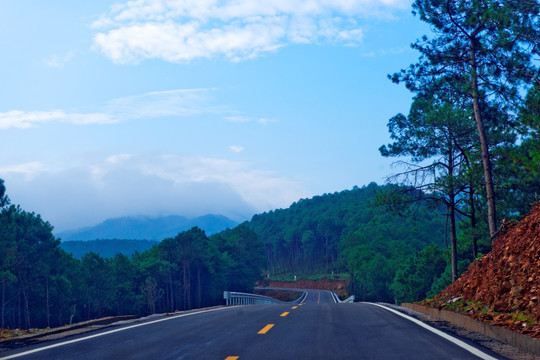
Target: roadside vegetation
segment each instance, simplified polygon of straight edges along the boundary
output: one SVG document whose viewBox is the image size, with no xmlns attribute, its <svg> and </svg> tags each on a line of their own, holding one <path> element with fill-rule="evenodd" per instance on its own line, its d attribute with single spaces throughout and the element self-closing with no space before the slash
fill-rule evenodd
<svg viewBox="0 0 540 360">
<path fill-rule="evenodd" d="M 255 233 L 243 226 L 208 237 L 202 230 L 195 228 L 164 240 L 143 253 L 136 253 L 129 257 L 120 253 L 111 258 L 104 258 L 90 251 L 79 260 L 60 248 L 60 241 L 52 235 L 53 227 L 38 215 L 24 211 L 19 206 L 9 205 L 9 200 L 4 193 L 5 187 L 0 179 L 0 198 L 3 204 L 0 214 L 0 314 L 1 328 L 24 329 L 55 327 L 101 317 L 128 314 L 143 315 L 162 312 L 171 312 L 219 304 L 223 301 L 223 290 L 252 291 L 254 283 L 261 277 L 261 269 L 266 267 L 262 244 Z"/>
</svg>

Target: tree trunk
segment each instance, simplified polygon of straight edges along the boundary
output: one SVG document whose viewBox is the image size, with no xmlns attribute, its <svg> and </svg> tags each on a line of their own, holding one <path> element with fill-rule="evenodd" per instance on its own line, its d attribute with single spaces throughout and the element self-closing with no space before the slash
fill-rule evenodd
<svg viewBox="0 0 540 360">
<path fill-rule="evenodd" d="M 201 308 L 202 298 L 202 291 L 201 278 L 201 274 L 200 263 L 198 263 L 197 266 L 197 277 L 198 303 L 198 308 Z"/>
<path fill-rule="evenodd" d="M 5 295 L 6 277 L 7 276 L 3 275 L 2 280 L 2 300 L 1 319 L 1 328 L 4 328 L 4 323 L 5 305 Z"/>
<path fill-rule="evenodd" d="M 329 237 L 325 236 L 325 273 L 328 274 L 328 238 Z"/>
<path fill-rule="evenodd" d="M 457 258 L 457 239 L 456 230 L 455 211 L 455 207 L 454 194 L 451 194 L 450 199 L 449 209 L 450 213 L 450 221 L 451 255 L 451 260 L 452 278 L 452 282 L 456 281 L 458 277 Z"/>
<path fill-rule="evenodd" d="M 47 327 L 50 328 L 50 318 L 49 293 L 49 279 L 47 276 L 46 283 L 46 311 L 47 323 Z"/>
<path fill-rule="evenodd" d="M 29 303 L 27 293 L 25 288 L 21 277 L 19 275 L 19 279 L 23 296 L 25 312 L 25 316 L 26 328 L 29 329 L 31 328 L 29 305 Z"/>
<path fill-rule="evenodd" d="M 169 277 L 169 289 L 170 297 L 169 295 L 170 303 L 170 311 L 173 312 L 175 311 L 174 297 L 173 290 L 172 272 L 170 268 L 169 267 L 168 273 Z"/>
<path fill-rule="evenodd" d="M 476 258 L 478 254 L 477 240 L 476 227 L 476 214 L 474 202 L 474 194 L 472 182 L 471 181 L 470 188 L 469 199 L 471 208 L 470 221 L 472 232 L 472 247 L 473 259 L 477 259 Z"/>
<path fill-rule="evenodd" d="M 484 174 L 488 207 L 488 223 L 492 245 L 497 231 L 496 220 L 495 195 L 494 186 L 492 176 L 492 170 L 489 151 L 489 147 L 485 129 L 481 114 L 479 101 L 478 80 L 476 57 L 476 39 L 473 37 L 470 44 L 471 80 L 473 105 L 475 120 L 480 140 L 482 159 Z"/>
<path fill-rule="evenodd" d="M 21 307 L 21 287 L 19 283 L 17 298 L 18 296 L 18 302 L 17 306 L 18 312 L 18 328 L 22 328 L 22 323 L 21 312 L 22 314 Z"/>
<path fill-rule="evenodd" d="M 458 276 L 457 261 L 457 233 L 456 228 L 455 209 L 456 205 L 455 200 L 454 168 L 454 150 L 451 136 L 449 136 L 448 149 L 449 149 L 448 156 L 448 202 L 450 221 L 450 231 L 451 253 L 451 262 L 452 278 L 452 282 L 456 281 Z"/>
</svg>

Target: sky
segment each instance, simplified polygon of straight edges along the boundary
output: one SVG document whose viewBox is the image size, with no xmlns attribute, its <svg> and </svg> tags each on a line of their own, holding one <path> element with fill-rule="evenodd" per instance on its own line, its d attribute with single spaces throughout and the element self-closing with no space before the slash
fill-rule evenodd
<svg viewBox="0 0 540 360">
<path fill-rule="evenodd" d="M 10 201 L 38 214 L 55 227 L 55 232 L 94 225 L 108 218 L 135 215 L 159 216 L 176 214 L 191 217 L 212 213 L 222 214 L 238 221 L 250 219 L 254 214 L 288 206 L 302 198 L 341 191 L 375 182 L 383 185 L 396 159 L 383 159 L 377 149 L 390 141 L 386 122 L 394 115 L 408 112 L 412 96 L 404 87 L 391 82 L 386 77 L 416 61 L 418 55 L 409 46 L 430 29 L 411 14 L 411 0 L 99 0 L 87 1 L 57 0 L 6 0 L 0 2 L 0 178 L 4 179 Z"/>
</svg>

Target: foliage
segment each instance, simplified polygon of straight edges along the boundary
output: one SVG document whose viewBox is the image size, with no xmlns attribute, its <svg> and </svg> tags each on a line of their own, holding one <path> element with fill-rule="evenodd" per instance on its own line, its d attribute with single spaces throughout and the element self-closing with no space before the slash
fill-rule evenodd
<svg viewBox="0 0 540 360">
<path fill-rule="evenodd" d="M 5 195 L 6 190 L 3 179 L 0 179 L 0 208 L 1 208 L 9 204 L 9 198 Z"/>
<path fill-rule="evenodd" d="M 76 258 L 80 259 L 89 252 L 93 252 L 98 254 L 104 258 L 112 258 L 118 253 L 130 256 L 137 252 L 143 252 L 150 249 L 150 248 L 158 243 L 158 241 L 147 240 L 115 239 L 97 239 L 99 240 L 77 241 L 62 241 L 59 246 L 65 251 L 71 254 Z"/>
<path fill-rule="evenodd" d="M 260 279 L 265 262 L 264 249 L 256 234 L 244 225 L 208 238 L 203 230 L 194 228 L 162 241 L 146 251 L 129 257 L 119 253 L 112 257 L 105 258 L 94 252 L 88 252 L 79 260 L 61 249 L 60 242 L 52 233 L 53 228 L 38 215 L 24 211 L 18 206 L 12 205 L 1 208 L 0 215 L 0 273 L 1 298 L 0 307 L 2 328 L 30 329 L 36 327 L 52 327 L 99 317 L 126 314 L 143 315 L 156 312 L 165 312 L 221 304 L 224 290 L 252 291 L 254 282 Z M 0 181 L 1 198 L 7 199 L 2 181 Z"/>
<path fill-rule="evenodd" d="M 396 273 L 392 286 L 396 299 L 397 303 L 406 302 L 411 302 L 416 300 L 425 298 L 431 290 L 431 286 L 441 275 L 447 266 L 447 262 L 442 251 L 436 246 L 432 244 L 422 250 L 409 257 L 404 263 L 400 264 L 399 268 Z"/>
<path fill-rule="evenodd" d="M 540 36 L 538 17 L 540 6 L 537 1 L 515 1 L 481 0 L 477 1 L 461 0 L 416 0 L 413 4 L 413 12 L 430 25 L 434 35 L 433 38 L 423 37 L 411 46 L 421 54 L 418 61 L 407 69 L 389 76 L 396 83 L 403 82 L 413 92 L 422 93 L 427 89 L 437 87 L 439 91 L 468 99 L 471 105 L 469 107 L 477 129 L 487 204 L 487 217 L 491 236 L 495 235 L 497 228 L 496 220 L 497 216 L 495 202 L 497 195 L 496 186 L 492 167 L 493 155 L 491 150 L 489 133 L 504 128 L 499 126 L 492 128 L 488 122 L 490 109 L 481 103 L 496 103 L 505 114 L 515 113 L 521 103 L 523 90 L 529 88 L 531 84 L 538 81 L 538 66 L 533 60 L 533 54 L 539 54 L 538 43 Z"/>
<path fill-rule="evenodd" d="M 394 185 L 380 186 L 373 183 L 364 187 L 300 200 L 287 209 L 282 209 L 254 216 L 246 225 L 255 231 L 263 242 L 265 247 L 269 273 L 274 278 L 290 274 L 307 277 L 313 274 L 325 274 L 330 277 L 332 273 L 348 272 L 351 277 L 351 292 L 360 300 L 394 301 L 394 296 L 391 286 L 399 263 L 409 255 L 435 241 L 439 247 L 443 245 L 445 221 L 439 208 L 431 206 L 428 201 L 406 204 L 407 195 L 400 195 L 404 201 L 400 208 L 402 216 L 383 206 L 375 206 L 375 202 L 393 189 L 400 188 Z"/>
</svg>

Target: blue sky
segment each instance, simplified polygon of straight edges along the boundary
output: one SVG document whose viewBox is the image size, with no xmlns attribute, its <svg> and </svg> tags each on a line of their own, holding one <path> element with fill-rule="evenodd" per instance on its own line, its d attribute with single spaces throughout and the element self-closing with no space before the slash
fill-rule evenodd
<svg viewBox="0 0 540 360">
<path fill-rule="evenodd" d="M 45 1 L 16 0 L 0 2 L 0 178 L 4 178 L 11 201 L 39 214 L 59 231 L 94 224 L 111 217 L 134 215 L 156 216 L 170 214 L 193 216 L 217 212 L 238 220 L 249 219 L 254 213 L 287 207 L 298 199 L 362 186 L 374 181 L 381 184 L 392 171 L 391 160 L 380 157 L 377 147 L 389 142 L 387 119 L 410 108 L 411 94 L 403 87 L 391 83 L 385 76 L 407 66 L 418 58 L 408 45 L 430 29 L 412 16 L 409 0 L 247 0 L 225 1 L 221 0 Z"/>
</svg>

